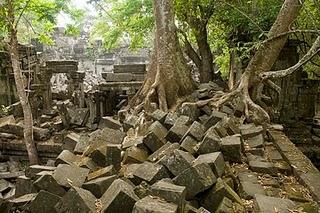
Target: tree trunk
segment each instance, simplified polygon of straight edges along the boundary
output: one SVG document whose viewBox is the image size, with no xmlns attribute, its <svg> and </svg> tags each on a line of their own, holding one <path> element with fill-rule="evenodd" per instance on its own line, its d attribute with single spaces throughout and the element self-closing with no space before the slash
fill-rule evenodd
<svg viewBox="0 0 320 213">
<path fill-rule="evenodd" d="M 24 117 L 24 138 L 26 145 L 27 153 L 28 151 L 29 163 L 32 165 L 39 163 L 37 151 L 33 138 L 33 121 L 31 108 L 26 94 L 23 80 L 23 76 L 21 71 L 19 57 L 18 47 L 17 32 L 15 28 L 15 21 L 13 1 L 9 0 L 8 3 L 8 17 L 10 20 L 9 26 L 10 32 L 10 38 L 9 51 L 16 84 L 17 91 L 23 111 Z"/>
<path fill-rule="evenodd" d="M 155 31 L 156 31 L 155 38 L 155 49 L 144 84 L 140 90 L 132 100 L 133 105 L 143 104 L 145 109 L 148 110 L 151 103 L 156 103 L 161 110 L 167 111 L 175 108 L 181 99 L 192 93 L 195 88 L 195 83 L 193 82 L 190 70 L 186 63 L 179 45 L 174 21 L 173 0 L 154 0 L 154 13 L 156 22 Z"/>
</svg>

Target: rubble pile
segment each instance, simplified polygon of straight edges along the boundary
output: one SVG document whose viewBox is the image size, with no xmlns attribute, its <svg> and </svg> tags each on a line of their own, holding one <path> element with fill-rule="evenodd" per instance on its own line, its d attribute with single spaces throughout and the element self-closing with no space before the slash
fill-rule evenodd
<svg viewBox="0 0 320 213">
<path fill-rule="evenodd" d="M 103 117 L 99 124 L 99 128 L 86 136 L 73 132 L 64 137 L 63 150 L 55 160 L 44 166 L 38 165 L 29 166 L 23 175 L 8 177 L 11 172 L 0 173 L 0 192 L 4 198 L 0 206 L 0 212 L 19 211 L 36 213 L 45 212 L 119 212 L 124 213 L 128 212 L 141 213 L 147 212 L 166 213 L 197 213 L 216 212 L 220 213 L 257 212 L 293 212 L 297 210 L 304 212 L 318 212 L 317 203 L 313 201 L 307 189 L 299 183 L 293 175 L 290 165 L 283 159 L 281 154 L 269 140 L 266 129 L 258 125 L 245 123 L 243 116 L 243 105 L 231 103 L 222 107 L 220 111 L 213 110 L 207 105 L 199 108 L 194 105 L 185 105 L 175 113 L 157 110 L 150 114 L 143 115 L 131 115 L 124 118 L 120 117 L 121 122 L 110 117 Z M 213 91 L 221 90 L 217 85 L 207 84 L 200 87 L 194 94 L 195 99 L 204 99 L 212 96 Z"/>
</svg>

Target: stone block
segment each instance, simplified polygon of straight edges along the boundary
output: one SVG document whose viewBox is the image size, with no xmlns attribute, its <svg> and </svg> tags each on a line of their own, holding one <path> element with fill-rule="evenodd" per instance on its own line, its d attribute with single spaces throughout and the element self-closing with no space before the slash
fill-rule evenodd
<svg viewBox="0 0 320 213">
<path fill-rule="evenodd" d="M 124 150 L 130 147 L 134 147 L 133 146 L 137 147 L 146 151 L 148 151 L 148 149 L 145 145 L 143 141 L 144 138 L 140 136 L 136 137 L 126 137 L 123 142 L 122 145 L 122 149 L 124 149 Z"/>
<path fill-rule="evenodd" d="M 148 160 L 152 162 L 155 162 L 159 160 L 164 156 L 169 154 L 175 150 L 175 149 L 179 149 L 179 146 L 181 146 L 177 143 L 172 143 L 168 142 L 159 149 L 148 157 Z"/>
<path fill-rule="evenodd" d="M 64 188 L 58 184 L 56 180 L 54 179 L 52 175 L 46 174 L 47 175 L 43 175 L 37 179 L 34 183 L 34 186 L 39 190 L 44 190 L 51 193 L 62 197 L 66 192 Z"/>
<path fill-rule="evenodd" d="M 212 128 L 210 128 L 207 132 L 205 136 L 201 142 L 195 147 L 195 151 L 199 154 L 205 154 L 219 151 L 220 149 L 220 145 L 221 141 L 220 137 L 216 135 L 215 130 Z"/>
<path fill-rule="evenodd" d="M 219 121 L 215 126 L 214 124 L 213 128 L 216 134 L 220 137 L 225 137 L 229 135 L 227 130 L 225 126 L 225 122 L 222 120 L 223 121 Z"/>
<path fill-rule="evenodd" d="M 108 128 L 103 128 L 105 129 L 101 130 L 101 139 L 105 141 L 107 143 L 117 144 L 121 144 L 123 140 L 126 135 L 125 133 L 119 130 L 116 130 Z"/>
<path fill-rule="evenodd" d="M 192 165 L 192 163 L 195 159 L 190 153 L 182 151 L 183 150 L 175 150 L 168 155 L 166 155 L 162 158 L 161 158 L 159 163 L 165 166 L 172 174 L 176 176 L 183 172 L 185 170 L 191 167 Z"/>
<path fill-rule="evenodd" d="M 203 207 L 204 207 L 211 212 L 215 212 L 220 204 L 224 198 L 225 197 L 229 198 L 232 202 L 236 202 L 240 204 L 243 204 L 241 199 L 235 191 L 220 178 L 218 178 L 216 184 L 208 191 L 204 194 L 201 200 L 201 203 Z"/>
<path fill-rule="evenodd" d="M 143 181 L 145 181 L 148 183 L 152 184 L 161 179 L 170 177 L 168 170 L 162 165 L 152 163 L 148 162 L 145 162 L 139 166 L 133 173 L 134 179 L 132 180 L 135 184 L 139 184 Z"/>
<path fill-rule="evenodd" d="M 198 142 L 196 140 L 189 136 L 186 136 L 183 140 L 180 146 L 181 149 L 186 151 L 193 155 L 193 154 L 197 153 L 195 151 L 195 148 Z"/>
<path fill-rule="evenodd" d="M 273 213 L 276 211 L 275 210 L 280 213 L 287 213 L 291 208 L 292 210 L 296 209 L 296 204 L 292 201 L 288 199 L 271 197 L 257 194 L 254 199 L 254 211 L 257 212 L 269 213 Z"/>
<path fill-rule="evenodd" d="M 86 168 L 90 170 L 90 171 L 94 171 L 98 169 L 98 167 L 94 161 L 89 157 L 81 157 L 76 163 L 76 165 L 82 168 Z"/>
<path fill-rule="evenodd" d="M 188 126 L 192 124 L 193 122 L 193 121 L 190 117 L 183 115 L 182 115 L 178 117 L 175 122 L 174 125 L 179 125 L 177 126 L 181 125 L 185 125 Z"/>
<path fill-rule="evenodd" d="M 242 124 L 241 131 L 240 129 L 241 133 L 243 139 L 247 139 L 264 133 L 264 130 L 262 126 L 243 125 Z"/>
<path fill-rule="evenodd" d="M 88 108 L 75 108 L 73 109 L 69 108 L 67 109 L 70 117 L 70 124 L 73 124 L 79 126 L 84 126 L 88 120 L 89 110 Z"/>
<path fill-rule="evenodd" d="M 196 120 L 200 115 L 200 109 L 195 105 L 182 105 L 184 106 L 180 107 L 180 114 L 186 116 L 190 117 L 192 120 Z"/>
<path fill-rule="evenodd" d="M 181 124 L 182 125 L 176 124 L 175 124 L 168 132 L 165 138 L 166 140 L 174 143 L 176 142 L 180 142 L 184 135 L 185 135 L 189 128 L 188 126 Z"/>
<path fill-rule="evenodd" d="M 135 203 L 132 213 L 147 213 L 145 212 L 152 213 L 177 213 L 178 211 L 178 206 L 174 204 L 170 203 L 155 197 L 148 196 L 144 198 Z"/>
<path fill-rule="evenodd" d="M 28 177 L 32 179 L 34 179 L 39 172 L 46 171 L 53 172 L 56 168 L 57 167 L 48 166 L 36 165 L 32 165 L 27 168 L 25 173 L 26 177 Z"/>
<path fill-rule="evenodd" d="M 88 191 L 84 189 L 76 187 L 72 187 L 60 200 L 55 206 L 55 209 L 57 213 L 76 212 L 87 213 L 96 212 L 96 208 L 95 203 L 96 199 L 94 195 L 93 195 Z"/>
<path fill-rule="evenodd" d="M 64 138 L 62 148 L 63 150 L 67 150 L 73 152 L 76 146 L 80 139 L 80 135 L 76 133 L 72 133 L 74 132 L 70 133 Z"/>
<path fill-rule="evenodd" d="M 116 130 L 120 130 L 122 126 L 120 122 L 117 120 L 116 120 L 109 116 L 105 116 L 107 117 L 102 117 L 100 120 L 98 127 L 99 129 L 108 128 Z"/>
<path fill-rule="evenodd" d="M 258 134 L 258 135 L 248 138 L 245 142 L 249 145 L 250 148 L 262 148 L 264 144 L 264 139 L 262 134 Z"/>
<path fill-rule="evenodd" d="M 138 117 L 133 115 L 131 115 L 127 117 L 126 118 L 123 123 L 123 129 L 126 133 L 130 128 L 134 128 L 136 125 L 138 121 Z"/>
<path fill-rule="evenodd" d="M 111 165 L 106 167 L 105 167 L 98 170 L 92 172 L 88 174 L 87 180 L 89 181 L 97 178 L 111 176 L 116 174 L 116 170 L 115 170 L 113 165 Z"/>
<path fill-rule="evenodd" d="M 77 166 L 74 165 L 60 164 L 56 169 L 53 174 L 54 179 L 56 180 L 59 185 L 69 188 L 71 186 L 81 187 L 82 185 L 85 181 L 89 172 L 89 169 L 81 168 Z"/>
<path fill-rule="evenodd" d="M 205 163 L 209 164 L 216 177 L 220 177 L 224 174 L 225 168 L 226 167 L 225 162 L 223 156 L 221 152 L 216 152 L 212 153 L 200 155 L 198 157 L 194 162 L 194 165 Z"/>
<path fill-rule="evenodd" d="M 60 197 L 55 194 L 42 190 L 41 190 L 34 199 L 35 200 L 32 200 L 29 206 L 29 208 L 30 212 L 35 213 L 56 213 L 55 209 L 54 208 L 56 204 L 60 201 Z"/>
<path fill-rule="evenodd" d="M 126 182 L 120 179 L 116 179 L 111 185 L 101 198 L 102 210 L 103 213 L 111 213 L 118 212 L 120 209 L 122 213 L 131 213 L 134 205 L 139 199 L 135 193 L 134 194 L 134 190 L 133 186 Z"/>
<path fill-rule="evenodd" d="M 204 125 L 206 129 L 208 129 L 213 126 L 215 125 L 225 117 L 227 116 L 227 114 L 217 111 L 212 111 L 212 112 L 206 123 Z"/>
<path fill-rule="evenodd" d="M 167 114 L 167 113 L 161 110 L 158 109 L 156 110 L 152 113 L 151 113 L 150 117 L 155 121 L 157 121 L 161 123 L 162 124 L 164 124 Z"/>
<path fill-rule="evenodd" d="M 194 121 L 191 126 L 190 126 L 188 130 L 183 138 L 187 137 L 185 136 L 190 136 L 197 140 L 197 141 L 201 141 L 202 140 L 205 133 L 205 127 L 203 125 L 196 121 Z"/>
<path fill-rule="evenodd" d="M 256 194 L 260 194 L 264 195 L 266 194 L 264 190 L 262 185 L 248 181 L 242 181 L 240 182 L 239 191 L 239 195 L 244 199 L 248 200 L 253 199 L 254 195 Z"/>
<path fill-rule="evenodd" d="M 277 170 L 274 166 L 273 163 L 269 162 L 265 162 L 256 160 L 257 161 L 249 161 L 249 166 L 251 170 L 255 172 L 262 173 L 266 174 L 275 175 L 277 174 Z"/>
<path fill-rule="evenodd" d="M 116 170 L 120 169 L 122 157 L 121 159 L 121 145 L 115 144 L 109 144 L 107 145 L 106 154 L 106 166 L 113 165 Z"/>
<path fill-rule="evenodd" d="M 164 122 L 164 126 L 168 129 L 169 129 L 174 125 L 178 118 L 178 115 L 175 113 L 168 113 Z"/>
<path fill-rule="evenodd" d="M 228 199 L 230 198 L 224 197 L 222 201 L 220 203 L 216 211 L 214 212 L 219 213 L 234 213 L 232 200 Z"/>
<path fill-rule="evenodd" d="M 58 156 L 55 161 L 55 166 L 58 166 L 60 164 L 67 164 L 71 165 L 76 163 L 76 162 L 81 159 L 80 158 L 68 150 L 63 150 Z"/>
<path fill-rule="evenodd" d="M 89 155 L 89 157 L 93 160 L 91 161 L 95 162 L 98 166 L 103 167 L 106 165 L 106 161 L 107 147 L 105 144 L 104 146 L 100 146 L 99 148 L 93 150 Z"/>
<path fill-rule="evenodd" d="M 91 192 L 96 198 L 100 198 L 106 191 L 117 177 L 116 175 L 112 175 L 114 176 L 103 177 L 92 180 L 87 182 L 83 184 L 82 188 L 83 188 Z"/>
<path fill-rule="evenodd" d="M 168 132 L 167 130 L 160 122 L 156 121 L 149 126 L 147 135 L 143 137 L 143 143 L 152 151 L 150 152 L 154 152 L 164 145 L 166 141 L 165 138 Z"/>
<path fill-rule="evenodd" d="M 127 149 L 126 150 L 123 159 L 122 163 L 123 162 L 124 164 L 135 163 L 142 163 L 147 160 L 148 156 L 149 156 L 147 152 L 146 151 L 135 146 L 133 146 L 131 147 Z"/>
<path fill-rule="evenodd" d="M 26 194 L 36 193 L 37 191 L 37 190 L 33 184 L 32 180 L 29 178 L 25 176 L 21 176 L 16 179 L 15 187 L 16 185 L 15 196 L 15 197 L 19 197 Z M 5 191 L 3 189 L 3 183 L 4 179 L 0 180 L 1 189 L 0 190 L 1 192 Z M 8 186 L 6 187 L 6 191 L 9 187 L 9 183 Z"/>
<path fill-rule="evenodd" d="M 173 183 L 177 185 L 184 186 L 186 186 L 187 191 L 186 198 L 189 199 L 193 198 L 195 195 L 208 189 L 216 182 L 216 178 L 208 164 L 198 164 L 184 171 L 179 175 L 173 179 Z"/>
<path fill-rule="evenodd" d="M 160 197 L 168 202 L 178 205 L 179 209 L 183 209 L 184 203 L 185 203 L 186 191 L 186 187 L 184 186 L 179 186 L 172 183 L 168 182 L 164 180 L 160 180 L 151 186 L 151 194 L 154 196 Z"/>
<path fill-rule="evenodd" d="M 221 145 L 221 149 L 225 160 L 231 162 L 236 162 L 238 163 L 242 162 L 242 146 L 241 142 L 240 135 L 232 135 L 234 136 L 229 136 L 222 138 Z"/>
</svg>

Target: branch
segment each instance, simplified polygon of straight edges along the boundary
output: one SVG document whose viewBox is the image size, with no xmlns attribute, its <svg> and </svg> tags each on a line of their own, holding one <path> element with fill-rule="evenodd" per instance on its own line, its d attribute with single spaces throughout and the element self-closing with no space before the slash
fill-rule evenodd
<svg viewBox="0 0 320 213">
<path fill-rule="evenodd" d="M 22 9 L 22 10 L 19 15 L 17 21 L 16 19 L 15 29 L 16 29 L 21 19 L 21 18 L 23 15 L 25 11 L 29 5 L 31 1 L 32 0 L 28 0 L 25 5 Z"/>
<path fill-rule="evenodd" d="M 279 78 L 284 77 L 291 74 L 302 67 L 304 65 L 320 52 L 320 37 L 319 35 L 306 55 L 304 55 L 298 63 L 291 67 L 284 70 L 274 71 L 266 72 L 261 74 L 260 76 L 262 79 L 275 78 Z"/>
<path fill-rule="evenodd" d="M 35 31 L 35 30 L 31 22 L 23 15 L 22 16 L 24 20 L 25 20 L 32 30 L 36 35 L 39 35 L 39 33 Z"/>
</svg>

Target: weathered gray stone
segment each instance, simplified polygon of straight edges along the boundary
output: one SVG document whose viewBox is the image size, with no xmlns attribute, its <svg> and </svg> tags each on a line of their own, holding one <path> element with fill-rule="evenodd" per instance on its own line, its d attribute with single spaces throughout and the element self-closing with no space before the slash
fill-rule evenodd
<svg viewBox="0 0 320 213">
<path fill-rule="evenodd" d="M 235 191 L 220 178 L 218 178 L 216 183 L 213 188 L 206 192 L 202 198 L 201 201 L 202 206 L 209 210 L 211 212 L 215 212 L 222 201 L 224 197 L 226 197 L 230 199 L 234 202 L 239 202 L 237 203 L 242 204 L 242 201 Z"/>
<path fill-rule="evenodd" d="M 59 185 L 66 187 L 74 186 L 79 187 L 81 187 L 83 183 L 84 183 L 89 172 L 89 169 L 81 168 L 77 166 L 74 165 L 60 164 L 56 169 L 54 172 L 53 176 Z"/>
<path fill-rule="evenodd" d="M 159 160 L 164 156 L 169 154 L 175 150 L 175 149 L 179 149 L 179 146 L 181 146 L 177 143 L 173 143 L 173 144 L 169 142 L 168 142 L 159 149 L 148 157 L 148 160 L 152 162 L 155 162 Z"/>
<path fill-rule="evenodd" d="M 204 126 L 205 126 L 206 129 L 208 129 L 213 126 L 215 125 L 225 117 L 227 116 L 227 114 L 217 111 L 212 111 L 212 113 L 208 120 L 207 121 Z"/>
<path fill-rule="evenodd" d="M 276 211 L 275 210 L 280 213 L 287 213 L 291 212 L 288 210 L 292 210 L 296 209 L 296 204 L 292 201 L 288 199 L 278 198 L 261 195 L 257 194 L 256 196 L 255 194 L 254 205 L 254 211 L 257 212 L 269 213 L 273 213 Z"/>
<path fill-rule="evenodd" d="M 47 175 L 49 174 L 45 175 L 44 175 L 39 178 L 34 182 L 34 186 L 39 190 L 44 190 L 56 195 L 61 196 L 63 196 L 66 192 L 64 188 L 58 184 L 56 180 L 54 179 L 52 175 Z"/>
<path fill-rule="evenodd" d="M 89 180 L 89 181 L 94 179 L 102 177 L 111 176 L 115 174 L 116 174 L 116 170 L 115 170 L 113 165 L 109 165 L 111 166 L 105 167 L 103 168 L 95 171 L 88 174 L 87 180 Z"/>
<path fill-rule="evenodd" d="M 177 213 L 178 211 L 178 206 L 174 204 L 166 202 L 165 201 L 155 197 L 148 196 L 144 198 L 135 203 L 132 213 L 147 213 L 145 212 L 152 213 Z"/>
<path fill-rule="evenodd" d="M 193 120 L 189 117 L 184 115 L 180 115 L 182 116 L 179 116 L 176 120 L 174 124 L 175 125 L 179 126 L 180 125 L 184 125 L 188 126 L 192 124 L 193 122 Z"/>
<path fill-rule="evenodd" d="M 188 152 L 193 155 L 194 154 L 196 153 L 195 148 L 198 142 L 196 140 L 189 136 L 188 136 L 184 138 L 180 146 L 180 148 Z"/>
<path fill-rule="evenodd" d="M 221 141 L 220 137 L 216 135 L 215 130 L 212 128 L 210 128 L 207 132 L 205 136 L 201 142 L 195 147 L 196 152 L 199 154 L 205 154 L 219 151 L 220 149 L 220 145 Z"/>
<path fill-rule="evenodd" d="M 134 146 L 130 147 L 131 148 L 126 149 L 123 159 L 123 163 L 125 164 L 134 163 L 142 163 L 147 160 L 148 156 L 149 156 L 147 152 L 144 150 Z"/>
<path fill-rule="evenodd" d="M 208 164 L 198 164 L 186 170 L 172 180 L 175 185 L 186 186 L 187 190 L 187 194 L 185 198 L 190 199 L 199 193 L 204 191 L 209 188 L 216 182 L 216 178 Z"/>
<path fill-rule="evenodd" d="M 60 197 L 47 191 L 41 190 L 34 199 L 34 200 L 31 201 L 29 208 L 30 212 L 35 213 L 56 213 L 55 206 L 59 201 L 60 199 Z"/>
<path fill-rule="evenodd" d="M 37 191 L 31 179 L 25 176 L 21 176 L 17 178 L 15 186 L 16 186 L 15 197 L 19 197 L 26 194 L 36 193 Z M 0 183 L 1 186 L 3 180 L 1 180 Z"/>
<path fill-rule="evenodd" d="M 126 137 L 123 142 L 122 145 L 122 149 L 124 149 L 124 150 L 130 147 L 134 147 L 133 146 L 137 147 L 146 151 L 148 151 L 148 149 L 145 145 L 143 141 L 144 138 L 140 136 L 136 137 Z"/>
<path fill-rule="evenodd" d="M 78 143 L 76 145 L 74 149 L 74 154 L 81 154 L 81 156 L 90 144 L 89 137 L 87 136 L 81 136 Z"/>
<path fill-rule="evenodd" d="M 134 194 L 134 190 L 133 186 L 126 182 L 120 179 L 116 179 L 111 185 L 101 198 L 102 208 L 102 212 L 105 213 L 112 213 L 117 212 L 120 210 L 124 213 L 131 213 L 134 205 L 139 199 L 135 193 Z"/>
<path fill-rule="evenodd" d="M 243 139 L 247 139 L 264 133 L 264 130 L 262 126 L 243 125 L 242 125 L 240 129 L 241 133 Z"/>
<path fill-rule="evenodd" d="M 249 161 L 249 166 L 251 170 L 255 172 L 267 174 L 274 175 L 278 172 L 277 171 L 273 164 L 271 162 L 255 161 Z"/>
<path fill-rule="evenodd" d="M 168 113 L 164 122 L 164 126 L 168 129 L 169 129 L 174 125 L 178 118 L 178 115 L 175 113 Z"/>
<path fill-rule="evenodd" d="M 191 167 L 192 165 L 192 163 L 195 159 L 190 153 L 182 151 L 183 150 L 174 150 L 173 152 L 168 155 L 165 155 L 162 159 L 161 158 L 159 163 L 160 163 L 166 167 L 172 174 L 176 176 L 183 172 L 185 170 Z"/>
<path fill-rule="evenodd" d="M 264 139 L 262 134 L 260 134 L 255 136 L 254 136 L 247 139 L 246 142 L 248 144 L 250 148 L 259 148 L 263 147 L 264 143 Z"/>
<path fill-rule="evenodd" d="M 186 187 L 182 186 L 179 186 L 172 183 L 168 182 L 164 180 L 160 180 L 151 186 L 151 192 L 153 196 L 156 196 L 165 199 L 167 202 L 174 203 L 179 206 L 180 209 L 183 209 L 184 201 L 185 203 L 186 191 Z"/>
<path fill-rule="evenodd" d="M 37 195 L 37 193 L 30 193 L 32 194 L 28 194 L 9 200 L 9 202 L 12 206 L 13 207 L 23 206 L 31 202 Z"/>
<path fill-rule="evenodd" d="M 55 209 L 57 213 L 76 212 L 91 213 L 96 212 L 96 208 L 95 204 L 96 198 L 88 191 L 87 190 L 76 187 L 72 187 L 60 200 L 55 206 Z"/>
<path fill-rule="evenodd" d="M 168 132 L 167 130 L 160 122 L 156 121 L 149 126 L 147 135 L 143 137 L 143 143 L 153 152 L 154 152 L 160 148 L 165 144 L 165 136 L 166 136 Z"/>
<path fill-rule="evenodd" d="M 76 163 L 76 165 L 82 168 L 86 168 L 90 170 L 90 171 L 94 171 L 98 169 L 98 166 L 96 164 L 91 158 L 87 157 L 81 157 Z"/>
<path fill-rule="evenodd" d="M 65 150 L 69 150 L 69 151 L 73 152 L 76 146 L 80 139 L 80 135 L 76 133 L 72 132 L 73 133 L 70 133 L 64 138 L 63 143 L 62 149 Z"/>
<path fill-rule="evenodd" d="M 105 129 L 101 130 L 101 140 L 102 140 L 107 143 L 117 144 L 121 144 L 123 140 L 126 135 L 125 133 L 119 130 L 116 130 L 108 128 L 103 128 Z"/>
<path fill-rule="evenodd" d="M 190 136 L 192 137 L 198 141 L 201 141 L 202 140 L 205 133 L 205 127 L 201 124 L 198 122 L 196 121 L 191 124 L 193 125 L 191 125 L 183 138 L 183 140 L 186 136 Z"/>
<path fill-rule="evenodd" d="M 225 168 L 225 162 L 223 156 L 221 152 L 213 152 L 215 153 L 211 153 L 198 156 L 198 158 L 194 161 L 194 165 L 205 163 L 209 164 L 216 177 L 220 177 L 224 174 Z"/>
<path fill-rule="evenodd" d="M 138 121 L 138 117 L 133 115 L 128 116 L 124 121 L 123 124 L 123 129 L 126 133 L 130 128 L 134 128 Z"/>
<path fill-rule="evenodd" d="M 11 187 L 12 189 L 13 185 L 11 183 L 3 179 L 0 179 L 0 193 L 6 193 L 4 192 L 8 190 L 9 188 L 9 191 Z"/>
<path fill-rule="evenodd" d="M 104 128 L 108 128 L 116 130 L 120 130 L 121 126 L 122 127 L 121 123 L 117 120 L 116 120 L 109 116 L 106 116 L 101 118 L 99 123 L 98 128 L 102 129 Z"/>
<path fill-rule="evenodd" d="M 260 194 L 264 195 L 266 194 L 263 188 L 260 184 L 247 181 L 242 181 L 241 183 L 240 181 L 239 191 L 239 195 L 244 199 L 249 200 L 253 198 L 255 194 Z"/>
<path fill-rule="evenodd" d="M 106 166 L 113 165 L 116 170 L 120 169 L 122 157 L 121 159 L 121 145 L 115 144 L 109 144 L 107 145 L 106 154 Z"/>
<path fill-rule="evenodd" d="M 89 111 L 89 109 L 85 108 L 73 108 L 75 109 L 68 108 L 68 112 L 70 117 L 70 124 L 73 124 L 79 126 L 84 126 L 86 123 L 88 119 Z"/>
<path fill-rule="evenodd" d="M 161 179 L 170 177 L 168 170 L 163 166 L 161 165 L 148 162 L 145 162 L 139 166 L 133 173 L 134 178 L 133 181 L 135 184 L 139 184 L 143 181 L 145 181 L 151 184 L 152 184 Z"/>
<path fill-rule="evenodd" d="M 222 138 L 221 144 L 221 148 L 224 158 L 226 161 L 235 162 L 239 163 L 242 162 L 242 146 L 241 142 L 240 135 L 232 135 L 234 136 L 229 136 Z"/>
<path fill-rule="evenodd" d="M 221 137 L 225 137 L 229 135 L 227 130 L 225 126 L 225 121 L 223 120 L 221 121 L 220 121 L 215 125 L 213 127 L 214 130 L 217 135 Z"/>
<path fill-rule="evenodd" d="M 100 198 L 106 191 L 117 177 L 116 175 L 112 175 L 114 176 L 103 177 L 92 180 L 83 184 L 82 188 L 83 188 L 91 192 L 95 197 Z"/>
<path fill-rule="evenodd" d="M 36 177 L 36 176 L 39 172 L 46 171 L 53 172 L 56 168 L 57 167 L 48 166 L 36 165 L 32 165 L 27 168 L 25 173 L 26 177 L 28 177 L 32 179 Z"/>
<path fill-rule="evenodd" d="M 181 124 L 182 125 L 175 124 L 168 132 L 168 133 L 165 138 L 167 140 L 174 143 L 175 142 L 180 142 L 180 141 L 186 133 L 188 131 L 189 127 L 185 125 Z"/>
<path fill-rule="evenodd" d="M 107 145 L 103 145 L 105 146 L 101 146 L 98 148 L 93 150 L 89 155 L 89 156 L 98 166 L 103 167 L 106 165 L 106 159 L 107 149 Z"/>
<path fill-rule="evenodd" d="M 76 163 L 79 159 L 80 158 L 68 150 L 63 150 L 58 156 L 56 159 L 55 164 L 55 166 L 58 166 L 60 164 L 67 164 L 71 165 Z"/>
<path fill-rule="evenodd" d="M 219 213 L 234 213 L 233 209 L 233 205 L 232 200 L 228 199 L 230 198 L 224 197 L 222 201 L 220 203 L 217 210 L 214 212 Z"/>
<path fill-rule="evenodd" d="M 158 109 L 154 111 L 150 116 L 154 121 L 158 121 L 163 124 L 164 124 L 167 114 L 167 113 L 161 110 Z"/>
<path fill-rule="evenodd" d="M 195 105 L 184 105 L 178 110 L 180 110 L 180 114 L 183 115 L 190 117 L 192 120 L 196 120 L 200 115 L 200 109 Z"/>
</svg>

